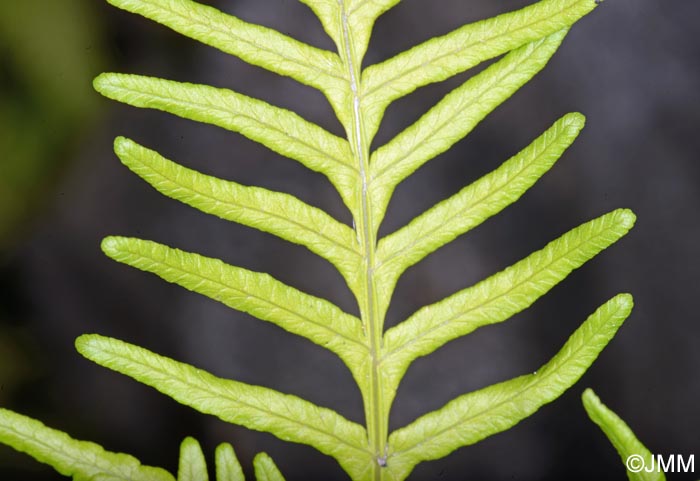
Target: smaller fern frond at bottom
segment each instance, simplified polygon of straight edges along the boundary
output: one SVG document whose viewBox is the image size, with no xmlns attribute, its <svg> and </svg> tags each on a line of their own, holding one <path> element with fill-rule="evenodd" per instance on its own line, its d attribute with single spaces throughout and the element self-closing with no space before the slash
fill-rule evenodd
<svg viewBox="0 0 700 481">
<path fill-rule="evenodd" d="M 69 476 L 75 481 L 176 481 L 174 476 L 162 468 L 142 465 L 137 459 L 130 455 L 108 451 L 96 443 L 74 439 L 64 432 L 48 427 L 36 420 L 8 410 L 0 408 L 0 442 L 20 451 L 28 454 L 38 461 L 51 466 L 62 475 Z M 181 445 L 177 481 L 205 481 L 209 480 L 205 458 L 200 445 L 194 438 L 187 437 Z M 234 451 L 230 444 L 222 443 L 215 450 L 216 481 L 245 481 L 243 471 Z M 285 481 L 271 458 L 264 453 L 259 453 L 256 458 L 254 464 L 257 481 Z"/>
<path fill-rule="evenodd" d="M 624 421 L 600 401 L 599 397 L 590 389 L 586 389 L 582 396 L 583 405 L 589 417 L 604 433 L 620 455 L 623 463 L 627 464 L 632 456 L 637 457 L 641 467 L 654 465 L 652 460 L 653 455 L 637 438 L 634 433 Z M 664 472 L 660 469 L 650 470 L 644 469 L 634 472 L 627 469 L 627 474 L 630 481 L 667 481 Z"/>
<path fill-rule="evenodd" d="M 28 454 L 38 461 L 50 465 L 60 473 L 66 476 L 71 476 L 77 481 L 86 481 L 100 478 L 123 481 L 176 481 L 173 476 L 162 468 L 144 466 L 135 458 L 126 454 L 110 452 L 95 443 L 73 439 L 68 434 L 48 427 L 39 421 L 5 409 L 0 409 L 0 442 L 8 445 L 17 450 Z"/>
<path fill-rule="evenodd" d="M 285 481 L 281 473 L 270 457 L 264 453 L 259 453 L 254 459 L 254 468 L 257 481 Z"/>
</svg>

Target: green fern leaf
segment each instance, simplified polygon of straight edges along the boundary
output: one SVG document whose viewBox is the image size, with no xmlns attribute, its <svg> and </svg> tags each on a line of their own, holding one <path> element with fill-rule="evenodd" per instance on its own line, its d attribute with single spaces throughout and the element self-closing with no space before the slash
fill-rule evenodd
<svg viewBox="0 0 700 481">
<path fill-rule="evenodd" d="M 27 453 L 38 461 L 50 465 L 60 473 L 66 476 L 72 476 L 75 481 L 175 481 L 174 477 L 163 469 L 141 465 L 138 460 L 129 455 L 107 451 L 95 443 L 77 440 L 60 431 L 48 427 L 38 421 L 4 409 L 0 409 L 0 442 L 8 445 L 19 451 Z"/>
<path fill-rule="evenodd" d="M 343 81 L 341 64 L 338 56 L 330 52 L 307 45 L 270 28 L 248 23 L 209 6 L 188 0 L 106 0 L 111 4 L 124 10 L 141 15 L 164 25 L 184 35 L 240 58 L 249 63 L 295 79 L 300 82 L 317 88 L 323 91 L 332 91 Z"/>
<path fill-rule="evenodd" d="M 181 444 L 178 474 L 178 481 L 208 481 L 208 473 L 205 459 L 200 444 L 195 438 L 187 437 Z M 215 455 L 216 469 L 216 481 L 245 481 L 245 476 L 233 449 L 229 443 L 222 443 L 216 449 Z M 257 481 L 270 480 L 275 481 L 284 479 L 271 458 L 266 453 L 259 453 L 254 460 L 254 467 Z"/>
<path fill-rule="evenodd" d="M 584 407 L 591 420 L 600 427 L 618 452 L 624 464 L 630 456 L 640 456 L 644 463 L 642 466 L 653 466 L 652 454 L 637 438 L 634 433 L 624 421 L 600 401 L 597 395 L 590 389 L 586 389 L 582 397 Z M 662 469 L 648 471 L 643 469 L 638 472 L 626 471 L 630 481 L 667 481 Z"/>
<path fill-rule="evenodd" d="M 394 471 L 395 479 L 404 479 L 417 463 L 421 461 L 440 458 L 460 447 L 472 444 L 496 433 L 506 430 L 532 414 L 543 405 L 555 399 L 578 380 L 612 338 L 631 311 L 633 303 L 631 296 L 624 294 L 615 297 L 599 308 L 574 333 L 555 357 L 535 372 L 461 396 L 440 409 L 422 417 L 411 424 L 392 433 L 389 440 L 390 449 L 387 460 L 387 469 Z"/>
<path fill-rule="evenodd" d="M 255 187 L 248 187 L 202 174 L 179 165 L 128 139 L 118 137 L 115 141 L 115 152 L 124 164 L 163 194 L 181 201 L 204 212 L 276 235 L 282 238 L 305 246 L 337 267 L 349 283 L 356 282 L 358 266 L 361 259 L 355 235 L 351 228 L 338 222 L 323 211 L 309 205 L 290 195 Z"/>
<path fill-rule="evenodd" d="M 204 371 L 156 354 L 144 349 L 118 340 L 95 335 L 83 335 L 76 340 L 76 347 L 83 356 L 98 364 L 131 377 L 144 384 L 151 386 L 179 402 L 206 414 L 214 415 L 225 421 L 272 434 L 283 440 L 312 446 L 321 452 L 335 458 L 349 474 L 362 472 L 370 461 L 370 454 L 366 448 L 366 431 L 359 425 L 351 422 L 331 410 L 319 407 L 305 400 L 262 387 L 219 378 Z"/>
<path fill-rule="evenodd" d="M 264 453 L 259 453 L 254 460 L 254 467 L 256 479 L 258 481 L 286 481 L 271 458 Z"/>
<path fill-rule="evenodd" d="M 541 70 L 558 48 L 567 31 L 563 30 L 550 36 L 528 44 L 512 52 L 450 93 L 411 126 L 374 152 L 371 159 L 371 196 L 376 199 L 373 215 L 380 220 L 383 216 L 390 197 L 395 187 L 428 160 L 445 151 L 466 135 L 487 115 Z"/>
<path fill-rule="evenodd" d="M 245 481 L 244 473 L 233 448 L 229 443 L 222 443 L 217 447 L 215 452 L 216 474 L 217 481 Z"/>
<path fill-rule="evenodd" d="M 94 82 L 95 89 L 106 97 L 137 107 L 157 109 L 188 119 L 209 123 L 241 134 L 264 145 L 274 151 L 298 161 L 310 169 L 325 174 L 340 193 L 349 208 L 353 208 L 354 188 L 358 176 L 347 141 L 335 136 L 318 126 L 303 119 L 295 113 L 243 95 L 230 90 L 135 75 L 107 73 L 97 77 Z"/>
<path fill-rule="evenodd" d="M 570 25 L 595 7 L 594 0 L 544 0 L 523 9 L 463 27 L 361 71 L 362 62 L 374 21 L 398 0 L 300 0 L 314 12 L 338 49 L 337 64 L 313 82 L 285 63 L 279 71 L 324 91 L 346 131 L 345 141 L 289 112 L 227 90 L 134 76 L 111 74 L 98 78 L 95 86 L 106 95 L 135 106 L 155 108 L 236 131 L 327 176 L 338 190 L 355 221 L 352 231 L 322 212 L 288 196 L 217 180 L 180 167 L 129 141 L 118 141 L 117 152 L 126 164 L 162 192 L 202 210 L 271 233 L 304 246 L 333 263 L 343 275 L 358 301 L 362 322 L 325 301 L 304 294 L 269 277 L 146 241 L 119 239 L 120 248 L 106 247 L 108 255 L 302 335 L 336 353 L 349 367 L 363 395 L 367 427 L 364 464 L 342 465 L 355 481 L 400 479 L 424 458 L 410 450 L 402 462 L 411 469 L 401 472 L 383 469 L 397 436 L 388 437 L 388 417 L 395 390 L 411 361 L 480 326 L 501 321 L 527 307 L 569 273 L 626 233 L 635 219 L 629 211 L 617 211 L 578 228 L 501 273 L 420 311 L 383 335 L 384 316 L 399 276 L 410 266 L 514 202 L 546 172 L 573 141 L 585 123 L 581 114 L 569 114 L 495 171 L 437 205 L 384 239 L 377 239 L 378 229 L 394 188 L 418 168 L 465 136 L 478 122 L 542 69 L 561 43 Z M 369 147 L 385 108 L 393 101 L 424 85 L 442 80 L 501 54 L 506 56 L 459 87 L 404 132 L 370 155 Z M 119 0 L 119 4 L 162 22 L 165 0 Z M 242 32 L 263 49 L 280 39 L 245 25 Z M 558 387 L 539 378 L 533 396 L 542 395 L 542 405 Z M 205 8 L 197 22 L 211 17 L 222 24 L 241 22 Z M 237 52 L 245 60 L 260 66 L 265 54 L 253 53 L 246 57 Z M 175 10 L 200 9 L 193 2 L 178 0 Z M 320 53 L 299 45 L 296 54 L 309 58 Z M 305 62 L 294 56 L 296 69 Z M 582 350 L 586 366 L 592 362 Z M 168 17 L 164 24 L 178 24 Z"/>
<path fill-rule="evenodd" d="M 113 259 L 148 272 L 153 272 L 164 279 L 211 298 L 237 310 L 249 313 L 260 319 L 271 322 L 290 332 L 305 337 L 315 343 L 327 348 L 341 357 L 355 375 L 360 376 L 357 367 L 362 365 L 361 360 L 366 356 L 367 348 L 362 340 L 361 325 L 358 319 L 325 300 L 311 296 L 286 285 L 265 274 L 254 272 L 228 265 L 219 260 L 175 249 L 153 242 L 130 238 L 107 237 L 102 244 L 103 251 Z"/>
<path fill-rule="evenodd" d="M 208 481 L 209 478 L 205 459 L 199 442 L 193 438 L 188 437 L 183 440 L 180 449 L 180 454 L 177 481 Z"/>
<path fill-rule="evenodd" d="M 115 339 L 84 335 L 75 343 L 79 351 L 94 362 L 130 376 L 202 412 L 294 442 L 310 445 L 337 460 L 354 481 L 402 481 L 420 461 L 434 459 L 512 426 L 558 396 L 577 380 L 609 341 L 633 307 L 630 295 L 620 295 L 602 306 L 580 326 L 557 355 L 537 372 L 466 394 L 389 435 L 388 419 L 395 392 L 410 362 L 482 326 L 503 321 L 532 304 L 575 269 L 626 234 L 634 222 L 634 214 L 620 209 L 580 226 L 508 268 L 435 304 L 424 307 L 384 334 L 385 315 L 398 278 L 407 268 L 513 203 L 549 170 L 576 137 L 585 123 L 581 114 L 568 114 L 503 165 L 380 240 L 379 227 L 395 187 L 417 169 L 464 137 L 486 116 L 545 66 L 573 23 L 596 7 L 596 0 L 542 0 L 525 8 L 466 26 L 426 42 L 381 63 L 361 69 L 375 20 L 400 0 L 299 0 L 314 12 L 337 48 L 337 54 L 316 48 L 266 27 L 252 24 L 190 0 L 109 0 L 111 4 L 151 19 L 248 62 L 315 87 L 326 95 L 348 138 L 343 139 L 289 111 L 229 90 L 133 75 L 103 74 L 95 80 L 95 88 L 107 97 L 135 106 L 161 110 L 184 118 L 212 124 L 243 135 L 328 177 L 353 216 L 353 228 L 290 195 L 214 178 L 176 164 L 130 140 L 118 137 L 114 148 L 122 162 L 160 192 L 210 214 L 264 231 L 303 246 L 332 263 L 340 271 L 357 300 L 360 318 L 347 314 L 331 302 L 308 295 L 269 276 L 148 241 L 115 237 L 105 239 L 102 250 L 113 259 L 151 273 L 302 336 L 338 355 L 350 370 L 363 396 L 366 428 L 349 421 L 336 412 L 263 387 L 227 380 Z M 385 110 L 392 102 L 429 83 L 439 82 L 499 55 L 505 56 L 454 90 L 411 126 L 374 152 L 369 149 Z M 206 480 L 207 468 L 199 444 L 188 437 L 182 445 L 179 481 Z M 216 449 L 217 481 L 243 481 L 242 470 L 230 445 Z M 68 460 L 25 439 L 8 437 L 8 441 L 67 472 L 82 460 Z M 254 462 L 258 481 L 284 480 L 270 458 L 261 453 Z M 117 481 L 122 473 L 97 471 L 90 480 Z M 69 454 L 78 449 L 66 435 L 56 435 Z M 123 465 L 140 475 L 142 467 L 127 456 Z M 103 453 L 100 447 L 86 445 L 86 452 Z M 104 454 L 107 464 L 117 461 Z"/>
</svg>

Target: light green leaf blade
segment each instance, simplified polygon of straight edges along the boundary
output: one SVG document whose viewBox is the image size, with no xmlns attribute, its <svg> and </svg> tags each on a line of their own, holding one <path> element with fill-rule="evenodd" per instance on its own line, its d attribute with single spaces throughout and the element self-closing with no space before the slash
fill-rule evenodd
<svg viewBox="0 0 700 481">
<path fill-rule="evenodd" d="M 393 101 L 424 85 L 444 80 L 489 59 L 568 27 L 596 7 L 595 0 L 542 0 L 522 9 L 466 25 L 450 33 L 427 41 L 388 60 L 365 69 L 362 78 L 362 102 L 365 109 L 368 132 L 373 136 L 386 107 Z"/>
<path fill-rule="evenodd" d="M 200 445 L 198 441 L 191 437 L 186 437 L 181 444 L 180 452 L 177 481 L 209 481 L 208 473 L 205 458 Z"/>
<path fill-rule="evenodd" d="M 368 350 L 362 342 L 361 324 L 358 318 L 344 312 L 328 301 L 304 293 L 280 282 L 267 274 L 255 272 L 226 264 L 220 260 L 178 250 L 154 242 L 131 238 L 107 237 L 102 241 L 102 250 L 112 259 L 157 275 L 165 280 L 211 298 L 233 308 L 250 314 L 260 319 L 273 323 L 290 332 L 302 336 L 335 353 L 348 365 L 354 375 L 358 374 L 357 369 Z"/>
<path fill-rule="evenodd" d="M 115 339 L 94 335 L 83 335 L 76 340 L 76 347 L 81 354 L 96 363 L 131 377 L 154 388 L 177 401 L 206 414 L 211 414 L 225 421 L 259 431 L 268 432 L 285 441 L 309 445 L 335 459 L 350 474 L 362 472 L 371 460 L 367 447 L 366 433 L 363 427 L 344 418 L 332 410 L 320 407 L 297 397 L 280 393 L 271 389 L 220 378 L 189 365 L 158 355 L 147 350 Z"/>
<path fill-rule="evenodd" d="M 472 77 L 461 86 L 451 92 L 416 122 L 373 153 L 371 161 L 371 194 L 378 201 L 373 203 L 375 219 L 383 217 L 389 199 L 395 187 L 423 164 L 451 147 L 470 132 L 486 116 L 538 73 L 546 64 L 558 48 L 567 33 L 565 29 L 514 50 L 484 71 Z"/>
<path fill-rule="evenodd" d="M 535 412 L 542 406 L 557 398 L 580 378 L 612 338 L 632 310 L 633 303 L 631 295 L 622 294 L 615 297 L 596 310 L 573 334 L 556 356 L 535 373 L 522 376 L 458 397 L 441 408 L 418 419 L 411 424 L 392 433 L 389 439 L 389 453 L 386 465 L 396 479 L 404 479 L 419 462 L 443 457 L 459 447 L 470 445 L 492 435 L 508 429 Z"/>
<path fill-rule="evenodd" d="M 188 119 L 211 124 L 243 135 L 282 155 L 298 161 L 308 168 L 326 175 L 336 188 L 345 202 L 351 208 L 357 174 L 348 142 L 305 120 L 295 113 L 226 89 L 129 74 L 103 73 L 94 79 L 94 88 L 104 96 L 136 107 L 156 109 Z"/>
<path fill-rule="evenodd" d="M 605 215 L 576 228 L 512 266 L 471 287 L 457 293 L 437 303 L 422 308 L 404 322 L 386 332 L 383 354 L 380 362 L 385 376 L 384 395 L 388 401 L 392 399 L 403 376 L 411 362 L 417 358 L 431 353 L 449 341 L 465 335 L 483 326 L 504 321 L 529 306 L 577 268 L 626 234 L 633 225 L 635 218 L 632 212 L 622 209 Z"/>
<path fill-rule="evenodd" d="M 244 473 L 233 448 L 229 443 L 222 443 L 217 447 L 215 452 L 216 474 L 216 481 L 245 481 Z"/>
<path fill-rule="evenodd" d="M 113 5 L 124 10 L 141 15 L 166 26 L 177 32 L 240 58 L 246 62 L 289 77 L 325 92 L 338 88 L 338 84 L 342 84 L 342 66 L 338 56 L 330 52 L 307 45 L 270 28 L 245 22 L 211 7 L 188 0 L 107 0 Z"/>
<path fill-rule="evenodd" d="M 630 456 L 641 457 L 644 462 L 641 466 L 653 466 L 652 454 L 637 438 L 634 433 L 624 421 L 600 401 L 597 395 L 590 389 L 586 389 L 582 397 L 584 407 L 589 417 L 604 433 L 618 452 L 624 465 Z M 643 469 L 638 472 L 626 471 L 630 481 L 665 481 L 666 477 L 661 469 L 649 471 Z"/>
<path fill-rule="evenodd" d="M 204 212 L 276 235 L 286 240 L 302 245 L 335 265 L 349 282 L 355 277 L 360 256 L 355 233 L 351 228 L 337 221 L 320 209 L 313 207 L 290 195 L 257 187 L 249 187 L 202 174 L 179 165 L 128 139 L 120 137 L 115 140 L 115 152 L 126 166 L 166 196 L 176 199 Z"/>
<path fill-rule="evenodd" d="M 48 427 L 36 420 L 5 409 L 0 409 L 0 442 L 29 455 L 41 463 L 48 464 L 64 476 L 72 476 L 75 481 L 109 480 L 114 481 L 176 481 L 171 474 L 160 468 L 144 466 L 135 458 L 127 454 L 110 452 L 95 443 L 76 440 L 65 433 Z"/>
<path fill-rule="evenodd" d="M 382 362 L 391 381 L 389 385 L 395 388 L 411 362 L 419 357 L 428 355 L 448 342 L 468 334 L 481 327 L 505 321 L 532 304 L 576 269 L 627 234 L 635 222 L 635 215 L 627 209 L 618 209 L 575 228 L 517 263 L 490 277 L 441 301 L 422 308 L 405 321 L 387 331 L 385 335 L 385 348 Z"/>
<path fill-rule="evenodd" d="M 476 181 L 448 199 L 439 203 L 413 220 L 408 225 L 385 237 L 379 242 L 377 251 L 379 280 L 383 296 L 392 290 L 399 276 L 410 266 L 418 262 L 430 253 L 483 222 L 517 200 L 542 176 L 548 171 L 575 139 L 586 121 L 581 114 L 572 113 L 563 117 L 527 147 L 504 163 L 499 168 Z"/>
<path fill-rule="evenodd" d="M 259 453 L 254 459 L 254 468 L 256 479 L 258 481 L 286 481 L 270 456 L 265 453 Z"/>
</svg>

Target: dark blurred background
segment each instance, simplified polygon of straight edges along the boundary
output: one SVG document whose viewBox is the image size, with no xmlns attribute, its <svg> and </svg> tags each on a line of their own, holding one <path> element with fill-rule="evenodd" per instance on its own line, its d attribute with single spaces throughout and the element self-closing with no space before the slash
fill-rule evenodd
<svg viewBox="0 0 700 481">
<path fill-rule="evenodd" d="M 161 196 L 121 165 L 111 150 L 112 138 L 123 134 L 185 165 L 238 182 L 289 192 L 349 223 L 349 214 L 324 178 L 233 133 L 155 112 L 135 109 L 102 99 L 91 89 L 91 79 L 103 70 L 123 71 L 227 87 L 290 109 L 340 135 L 342 131 L 322 95 L 293 81 L 253 67 L 102 2 L 74 0 L 0 1 L 0 404 L 86 439 L 175 472 L 180 441 L 188 434 L 199 438 L 211 463 L 216 444 L 231 441 L 249 474 L 254 453 L 268 451 L 289 480 L 347 480 L 334 461 L 304 446 L 293 445 L 203 416 L 129 379 L 91 364 L 76 353 L 72 343 L 79 334 L 93 332 L 117 337 L 224 376 L 297 394 L 362 423 L 362 401 L 345 367 L 328 352 L 265 323 L 105 258 L 99 250 L 100 239 L 109 234 L 135 235 L 204 254 L 271 275 L 310 293 L 328 298 L 352 313 L 357 309 L 343 281 L 330 265 L 304 249 L 262 233 L 214 218 Z M 635 294 L 635 312 L 583 379 L 561 398 L 511 430 L 414 470 L 412 480 L 498 480 L 625 479 L 624 469 L 612 447 L 586 416 L 579 400 L 584 387 L 591 387 L 626 420 L 654 453 L 675 454 L 700 456 L 700 325 L 697 305 L 700 269 L 700 94 L 700 2 L 689 0 L 609 0 L 575 26 L 547 69 L 487 118 L 471 135 L 399 186 L 381 232 L 389 233 L 440 200 L 493 169 L 532 140 L 566 112 L 581 111 L 589 118 L 587 128 L 555 168 L 516 204 L 409 270 L 399 283 L 387 321 L 392 326 L 423 305 L 434 302 L 509 265 L 573 227 L 617 207 L 631 207 L 639 217 L 633 233 L 583 267 L 529 309 L 505 323 L 480 330 L 413 364 L 400 388 L 390 422 L 395 429 L 460 394 L 531 371 L 549 359 L 590 312 L 619 291 Z M 466 23 L 532 3 L 520 0 L 405 0 L 378 21 L 366 64 L 381 61 L 423 40 Z M 332 45 L 307 7 L 292 0 L 222 0 L 207 2 L 251 22 L 264 24 L 325 49 Z M 474 72 L 422 89 L 389 107 L 377 146 L 399 132 Z M 63 480 L 57 473 L 5 447 L 0 447 L 0 479 L 26 481 Z M 696 479 L 698 475 L 671 474 L 669 480 Z"/>
</svg>

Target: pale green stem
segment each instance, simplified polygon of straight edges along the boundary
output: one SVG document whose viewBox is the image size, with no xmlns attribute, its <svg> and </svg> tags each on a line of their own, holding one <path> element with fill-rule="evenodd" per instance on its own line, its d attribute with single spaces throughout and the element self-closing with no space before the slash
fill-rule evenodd
<svg viewBox="0 0 700 481">
<path fill-rule="evenodd" d="M 385 464 L 388 434 L 388 406 L 385 406 L 382 394 L 382 377 L 380 371 L 380 364 L 383 329 L 383 317 L 379 310 L 376 294 L 376 283 L 374 278 L 375 256 L 377 241 L 377 227 L 372 218 L 371 199 L 368 194 L 369 172 L 369 142 L 365 137 L 361 104 L 360 81 L 361 58 L 357 58 L 353 49 L 352 35 L 348 23 L 344 0 L 337 0 L 340 6 L 342 31 L 339 53 L 346 66 L 352 97 L 352 124 L 346 127 L 361 179 L 360 208 L 359 212 L 353 212 L 357 234 L 360 241 L 364 262 L 364 278 L 358 302 L 371 358 L 367 388 L 362 390 L 369 447 L 373 455 L 374 462 L 371 468 L 371 480 L 379 481 L 383 479 L 383 468 Z"/>
</svg>

